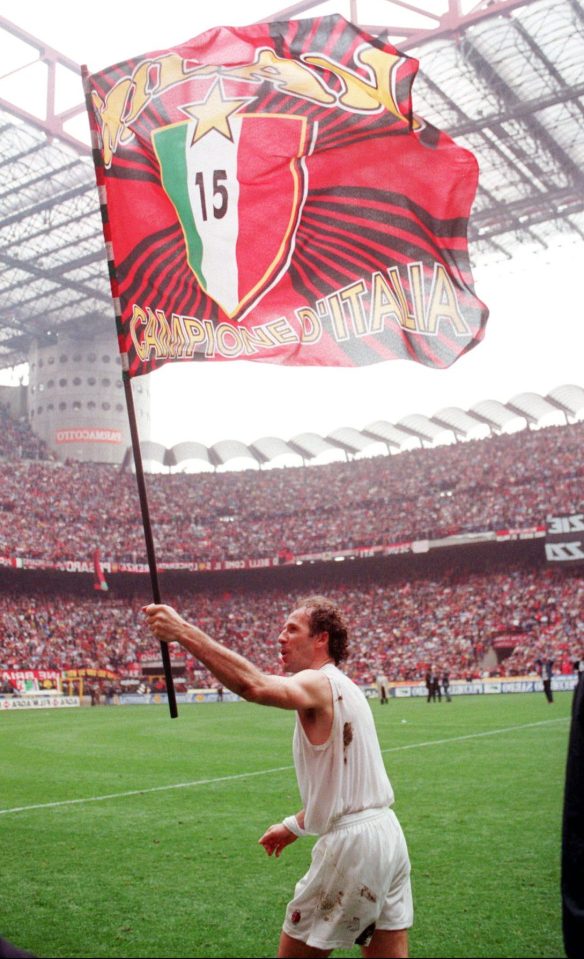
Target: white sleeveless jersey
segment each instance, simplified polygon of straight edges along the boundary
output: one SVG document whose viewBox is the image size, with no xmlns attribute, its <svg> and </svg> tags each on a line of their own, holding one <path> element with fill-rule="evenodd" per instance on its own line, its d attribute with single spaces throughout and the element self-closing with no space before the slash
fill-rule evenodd
<svg viewBox="0 0 584 959">
<path fill-rule="evenodd" d="M 363 692 L 333 664 L 327 664 L 321 668 L 331 683 L 334 712 L 331 732 L 327 741 L 320 745 L 310 744 L 297 714 L 293 743 L 294 762 L 305 815 L 304 825 L 307 832 L 320 835 L 328 831 L 339 817 L 369 809 L 393 805 L 394 795 L 383 762 L 371 708 Z"/>
</svg>

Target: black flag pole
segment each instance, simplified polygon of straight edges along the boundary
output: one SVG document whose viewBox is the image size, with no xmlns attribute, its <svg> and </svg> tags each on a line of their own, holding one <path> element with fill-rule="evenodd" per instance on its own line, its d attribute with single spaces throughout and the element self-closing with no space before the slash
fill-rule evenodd
<svg viewBox="0 0 584 959">
<path fill-rule="evenodd" d="M 161 598 L 153 537 L 139 438 L 131 381 L 128 372 L 124 370 L 122 374 L 129 422 L 132 446 L 146 547 L 153 599 L 156 604 L 161 603 Z M 176 718 L 178 714 L 168 644 L 161 641 L 160 645 L 169 707 L 171 718 Z"/>
<path fill-rule="evenodd" d="M 157 604 L 161 603 L 161 598 L 147 495 L 131 381 L 127 365 L 127 356 L 121 353 L 122 373 L 136 475 L 151 583 L 153 601 Z M 111 244 L 103 163 L 98 134 L 92 109 L 88 78 L 89 72 L 85 64 L 81 70 L 91 136 L 92 153 L 99 199 L 105 246 L 106 250 L 116 325 L 119 330 L 120 310 L 118 294 L 118 286 Z M 161 641 L 160 646 L 170 713 L 171 718 L 176 718 L 178 713 L 168 645 Z"/>
</svg>

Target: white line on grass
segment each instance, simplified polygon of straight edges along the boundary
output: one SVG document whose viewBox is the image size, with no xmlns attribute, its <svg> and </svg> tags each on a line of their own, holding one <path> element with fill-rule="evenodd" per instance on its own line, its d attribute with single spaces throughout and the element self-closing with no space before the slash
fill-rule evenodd
<svg viewBox="0 0 584 959">
<path fill-rule="evenodd" d="M 38 809 L 46 809 L 129 797 L 157 792 L 194 787 L 232 781 L 291 770 L 293 765 L 283 766 L 252 772 L 248 772 L 209 779 L 204 779 L 183 783 L 179 783 L 103 795 L 24 806 L 0 809 L 0 815 L 30 811 Z M 559 718 L 518 725 L 492 730 L 437 740 L 433 740 L 383 749 L 382 753 L 389 753 L 467 740 L 567 721 L 567 717 Z"/>
<path fill-rule="evenodd" d="M 444 739 L 421 742 L 408 745 L 387 748 L 382 750 L 383 753 L 401 751 L 454 742 L 458 742 L 466 740 L 495 735 L 508 732 L 567 721 L 567 717 L 562 717 L 554 719 L 541 721 L 513 726 L 455 737 L 449 737 Z"/>
<path fill-rule="evenodd" d="M 243 773 L 209 779 L 204 779 L 183 783 L 179 783 L 141 789 L 97 796 L 17 807 L 0 809 L 0 815 L 38 809 L 44 809 L 91 802 L 96 802 L 175 789 L 180 789 L 203 785 L 213 784 L 291 770 L 291 765 L 252 772 Z"/>
</svg>

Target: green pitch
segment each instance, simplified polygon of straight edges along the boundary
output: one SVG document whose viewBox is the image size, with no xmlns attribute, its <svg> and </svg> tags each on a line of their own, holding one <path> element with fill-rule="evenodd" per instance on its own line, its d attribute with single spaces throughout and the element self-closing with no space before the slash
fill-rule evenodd
<svg viewBox="0 0 584 959">
<path fill-rule="evenodd" d="M 269 859 L 256 841 L 267 826 L 300 807 L 291 758 L 292 714 L 242 703 L 181 706 L 178 719 L 170 720 L 166 707 L 112 707 L 0 714 L 0 935 L 41 957 L 267 957 L 275 955 L 282 917 L 295 882 L 308 865 L 311 840 L 299 840 L 277 860 Z M 571 693 L 558 694 L 550 706 L 542 694 L 471 696 L 428 705 L 425 700 L 372 702 L 387 766 L 396 794 L 396 809 L 410 846 L 416 916 L 411 938 L 411 957 L 556 957 L 564 954 L 561 933 L 560 864 L 561 819 Z M 335 955 L 359 956 L 358 948 Z"/>
</svg>

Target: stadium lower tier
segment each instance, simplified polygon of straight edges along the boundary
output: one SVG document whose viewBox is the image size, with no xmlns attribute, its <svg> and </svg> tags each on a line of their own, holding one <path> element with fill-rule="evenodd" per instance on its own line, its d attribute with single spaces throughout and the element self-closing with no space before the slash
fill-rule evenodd
<svg viewBox="0 0 584 959">
<path fill-rule="evenodd" d="M 494 562 L 470 563 L 468 553 L 455 560 L 447 550 L 439 559 L 416 571 L 397 561 L 389 568 L 357 563 L 315 567 L 294 581 L 282 575 L 244 584 L 237 576 L 202 586 L 196 576 L 187 589 L 184 583 L 168 581 L 163 598 L 216 639 L 245 656 L 269 673 L 280 672 L 277 638 L 285 618 L 307 593 L 324 593 L 343 608 L 351 629 L 350 654 L 346 669 L 362 685 L 373 684 L 382 675 L 390 682 L 422 680 L 428 668 L 449 672 L 451 680 L 529 674 L 538 660 L 553 659 L 555 673 L 570 673 L 574 662 L 584 658 L 584 567 L 558 568 L 527 558 L 513 561 L 507 555 Z M 145 583 L 141 589 L 127 585 L 109 593 L 92 591 L 72 593 L 53 580 L 36 579 L 36 589 L 14 588 L 19 574 L 15 574 L 0 598 L 0 670 L 106 671 L 97 684 L 133 680 L 161 690 L 160 646 L 145 629 L 142 606 L 150 600 Z M 201 665 L 173 645 L 170 652 L 178 690 L 215 687 L 216 681 Z"/>
</svg>

